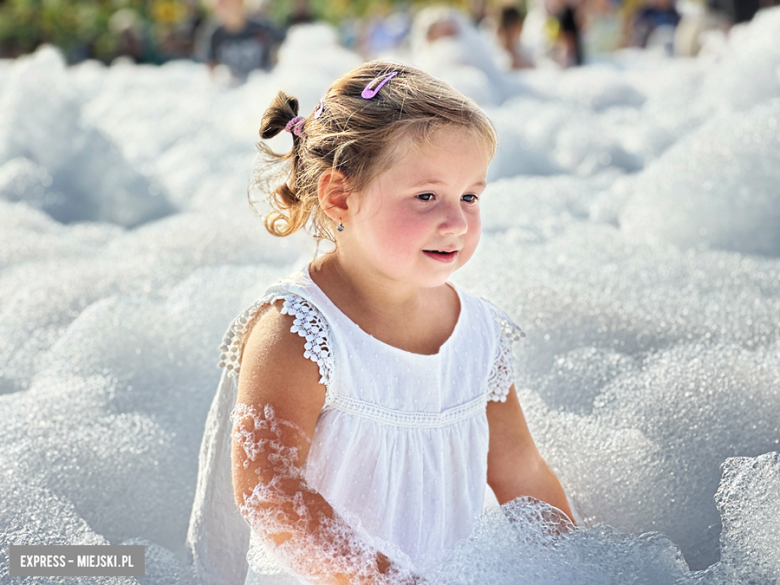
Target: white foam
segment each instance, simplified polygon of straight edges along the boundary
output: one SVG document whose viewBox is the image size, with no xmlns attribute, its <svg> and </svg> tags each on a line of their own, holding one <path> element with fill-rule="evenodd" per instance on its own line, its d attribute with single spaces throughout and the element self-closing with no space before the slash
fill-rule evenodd
<svg viewBox="0 0 780 585">
<path fill-rule="evenodd" d="M 672 61 L 627 51 L 606 64 L 573 72 L 541 71 L 512 76 L 482 88 L 502 141 L 482 203 L 485 233 L 476 255 L 454 280 L 506 310 L 528 334 L 516 361 L 517 383 L 534 438 L 592 528 L 555 540 L 527 539 L 536 529 L 530 515 L 510 526 L 498 511 L 485 517 L 481 530 L 430 578 L 433 582 L 550 583 L 770 583 L 779 579 L 777 524 L 779 386 L 780 249 L 778 245 L 778 120 L 780 10 L 774 8 L 733 33 L 717 60 Z M 149 542 L 147 579 L 189 584 L 185 538 L 195 486 L 199 440 L 218 377 L 218 347 L 227 323 L 278 278 L 312 258 L 315 245 L 303 234 L 283 241 L 267 235 L 248 207 L 246 190 L 255 155 L 253 146 L 264 107 L 281 88 L 300 98 L 302 114 L 310 112 L 333 79 L 360 62 L 356 56 L 337 47 L 331 30 L 321 27 L 295 29 L 273 73 L 256 73 L 239 89 L 215 86 L 202 66 L 176 62 L 161 67 L 86 63 L 72 69 L 50 48 L 18 61 L 0 63 L 0 430 L 0 549 L 10 543 Z M 463 67 L 451 66 L 447 74 L 466 87 L 476 79 Z M 280 151 L 290 146 L 286 133 L 274 142 Z"/>
<path fill-rule="evenodd" d="M 628 239 L 633 241 L 670 242 L 682 247 L 705 246 L 756 254 L 780 255 L 780 102 L 779 98 L 756 106 L 747 112 L 739 112 L 717 117 L 667 151 L 633 183 L 631 197 L 620 215 L 620 224 Z"/>
<path fill-rule="evenodd" d="M 5 199 L 26 200 L 33 206 L 42 209 L 59 221 L 66 223 L 87 220 L 108 221 L 127 226 L 133 226 L 174 212 L 160 185 L 127 164 L 112 142 L 95 128 L 85 124 L 81 117 L 81 99 L 65 68 L 63 59 L 54 49 L 44 48 L 32 56 L 19 59 L 12 68 L 0 104 L 4 114 L 0 122 L 0 185 Z"/>
</svg>

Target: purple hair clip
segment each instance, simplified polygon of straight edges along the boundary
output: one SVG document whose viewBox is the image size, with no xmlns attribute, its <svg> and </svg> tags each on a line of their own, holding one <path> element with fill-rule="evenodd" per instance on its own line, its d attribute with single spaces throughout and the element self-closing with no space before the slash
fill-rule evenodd
<svg viewBox="0 0 780 585">
<path fill-rule="evenodd" d="M 300 136 L 302 131 L 305 120 L 305 118 L 301 116 L 297 116 L 290 120 L 285 126 L 285 130 L 292 133 L 296 136 Z"/>
<path fill-rule="evenodd" d="M 360 96 L 365 99 L 372 99 L 385 84 L 399 73 L 395 71 L 390 73 L 384 74 L 377 77 L 367 84 Z M 380 82 L 372 90 L 372 86 L 378 81 Z"/>
<path fill-rule="evenodd" d="M 318 104 L 317 108 L 314 114 L 314 119 L 319 119 L 322 114 L 324 110 L 325 101 L 324 97 Z"/>
</svg>

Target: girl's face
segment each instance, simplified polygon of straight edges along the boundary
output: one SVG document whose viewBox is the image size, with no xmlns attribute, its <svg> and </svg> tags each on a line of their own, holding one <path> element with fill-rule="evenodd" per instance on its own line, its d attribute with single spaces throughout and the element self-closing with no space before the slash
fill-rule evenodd
<svg viewBox="0 0 780 585">
<path fill-rule="evenodd" d="M 485 187 L 489 158 L 474 134 L 462 129 L 444 127 L 433 132 L 429 143 L 417 147 L 410 138 L 400 145 L 400 158 L 394 166 L 377 176 L 367 188 L 352 198 L 358 208 L 345 223 L 346 230 L 339 234 L 339 247 L 360 262 L 361 269 L 367 269 L 372 276 L 420 287 L 432 287 L 442 285 L 454 271 L 468 261 L 476 249 L 481 229 L 479 199 Z"/>
</svg>

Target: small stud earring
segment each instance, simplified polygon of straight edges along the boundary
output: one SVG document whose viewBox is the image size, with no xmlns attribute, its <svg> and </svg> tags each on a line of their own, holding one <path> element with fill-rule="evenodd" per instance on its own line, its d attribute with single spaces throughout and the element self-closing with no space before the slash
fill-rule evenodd
<svg viewBox="0 0 780 585">
<path fill-rule="evenodd" d="M 340 220 L 337 229 L 339 232 L 343 232 L 344 231 L 344 227 Z"/>
</svg>

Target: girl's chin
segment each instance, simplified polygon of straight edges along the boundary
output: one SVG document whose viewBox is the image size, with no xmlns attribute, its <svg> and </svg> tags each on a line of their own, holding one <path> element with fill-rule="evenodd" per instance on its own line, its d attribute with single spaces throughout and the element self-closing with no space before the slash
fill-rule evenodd
<svg viewBox="0 0 780 585">
<path fill-rule="evenodd" d="M 451 275 L 455 272 L 459 265 L 454 263 L 448 263 L 440 265 L 440 270 L 432 270 L 421 276 L 418 281 L 420 286 L 423 288 L 433 288 L 445 285 L 448 281 Z"/>
</svg>

